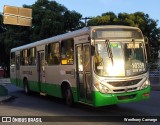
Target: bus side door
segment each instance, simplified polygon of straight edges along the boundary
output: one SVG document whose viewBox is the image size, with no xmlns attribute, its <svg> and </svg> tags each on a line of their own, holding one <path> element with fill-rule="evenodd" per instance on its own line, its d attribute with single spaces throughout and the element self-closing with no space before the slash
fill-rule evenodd
<svg viewBox="0 0 160 125">
<path fill-rule="evenodd" d="M 92 98 L 91 97 L 91 87 L 92 89 L 91 80 L 91 63 L 90 59 L 91 61 L 90 47 L 90 43 L 81 43 L 76 45 L 76 66 L 77 85 L 79 101 L 81 101 L 87 103 L 91 103 Z"/>
<path fill-rule="evenodd" d="M 39 86 L 38 84 L 39 88 L 40 93 L 41 92 L 45 92 L 45 60 L 44 51 L 39 51 L 38 53 L 38 57 L 37 62 L 38 60 L 37 65 L 38 78 L 38 82 Z"/>
</svg>

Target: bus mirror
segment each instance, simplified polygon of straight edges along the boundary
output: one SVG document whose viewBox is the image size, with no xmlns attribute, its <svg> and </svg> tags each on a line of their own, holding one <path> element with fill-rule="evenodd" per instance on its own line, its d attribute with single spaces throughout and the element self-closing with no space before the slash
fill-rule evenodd
<svg viewBox="0 0 160 125">
<path fill-rule="evenodd" d="M 92 44 L 91 46 L 91 55 L 92 57 L 95 53 L 95 48 Z"/>
</svg>

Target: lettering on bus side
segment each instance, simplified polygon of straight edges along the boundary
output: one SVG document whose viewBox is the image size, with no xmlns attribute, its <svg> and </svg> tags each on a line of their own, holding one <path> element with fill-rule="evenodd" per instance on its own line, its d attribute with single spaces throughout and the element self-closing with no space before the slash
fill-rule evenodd
<svg viewBox="0 0 160 125">
<path fill-rule="evenodd" d="M 23 71 L 22 73 L 26 75 L 32 75 L 32 71 Z"/>
<path fill-rule="evenodd" d="M 87 41 L 87 38 L 81 38 L 79 39 L 77 40 L 79 41 Z"/>
</svg>

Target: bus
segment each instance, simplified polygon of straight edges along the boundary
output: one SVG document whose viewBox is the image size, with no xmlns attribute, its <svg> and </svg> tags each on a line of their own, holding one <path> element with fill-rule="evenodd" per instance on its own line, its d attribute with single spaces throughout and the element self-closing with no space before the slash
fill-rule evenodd
<svg viewBox="0 0 160 125">
<path fill-rule="evenodd" d="M 47 95 L 65 99 L 67 105 L 72 106 L 76 102 L 83 103 L 95 107 L 111 105 L 122 103 L 134 102 L 142 100 L 149 99 L 150 95 L 150 85 L 148 68 L 147 55 L 144 36 L 139 28 L 127 26 L 113 25 L 105 25 L 103 26 L 93 26 L 87 27 L 74 31 L 63 34 L 18 47 L 11 49 L 10 64 L 10 74 L 11 82 L 15 85 L 24 88 L 24 92 L 28 94 L 32 91 L 38 92 L 42 95 Z"/>
</svg>

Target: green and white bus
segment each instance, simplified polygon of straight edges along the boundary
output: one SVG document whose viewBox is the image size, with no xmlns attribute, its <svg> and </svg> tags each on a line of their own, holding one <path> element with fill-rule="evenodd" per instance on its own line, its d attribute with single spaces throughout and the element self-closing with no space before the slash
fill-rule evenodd
<svg viewBox="0 0 160 125">
<path fill-rule="evenodd" d="M 66 104 L 71 105 L 75 102 L 84 103 L 95 107 L 102 106 L 139 101 L 145 99 L 149 99 L 150 93 L 150 85 L 148 71 L 147 53 L 145 46 L 145 41 L 142 33 L 139 28 L 126 26 L 113 26 L 109 25 L 107 26 L 96 26 L 86 27 L 76 31 L 70 32 L 39 41 L 26 45 L 11 49 L 10 70 L 11 82 L 17 86 L 22 87 L 26 93 L 33 91 L 40 93 L 42 95 L 48 95 L 66 99 Z"/>
</svg>

